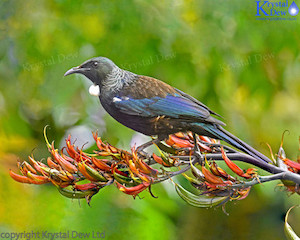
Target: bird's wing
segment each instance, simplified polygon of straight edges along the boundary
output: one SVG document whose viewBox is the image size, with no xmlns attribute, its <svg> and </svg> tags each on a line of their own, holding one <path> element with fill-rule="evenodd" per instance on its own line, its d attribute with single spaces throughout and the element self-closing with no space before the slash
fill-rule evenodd
<svg viewBox="0 0 300 240">
<path fill-rule="evenodd" d="M 180 90 L 175 88 L 176 92 L 177 92 L 186 98 L 187 98 L 195 103 L 199 105 L 207 110 L 212 114 L 222 118 L 222 116 L 221 116 L 215 112 L 210 109 L 205 105 L 198 100 L 191 96 Z"/>
<path fill-rule="evenodd" d="M 210 112 L 189 100 L 179 95 L 174 96 L 170 94 L 163 98 L 158 97 L 139 99 L 128 98 L 120 97 L 122 98 L 115 97 L 113 100 L 116 107 L 122 112 L 131 115 L 136 115 L 144 117 L 148 117 L 165 116 L 173 118 L 196 119 L 205 119 L 210 116 Z"/>
<path fill-rule="evenodd" d="M 224 125 L 221 121 L 214 119 L 211 115 L 212 111 L 202 103 L 181 91 L 180 91 L 161 81 L 150 77 L 140 76 L 138 80 L 123 89 L 119 94 L 119 96 L 114 97 L 113 102 L 115 106 L 122 112 L 126 114 L 152 118 L 159 116 L 164 116 L 172 118 L 177 118 L 198 121 L 202 121 L 206 120 Z"/>
</svg>

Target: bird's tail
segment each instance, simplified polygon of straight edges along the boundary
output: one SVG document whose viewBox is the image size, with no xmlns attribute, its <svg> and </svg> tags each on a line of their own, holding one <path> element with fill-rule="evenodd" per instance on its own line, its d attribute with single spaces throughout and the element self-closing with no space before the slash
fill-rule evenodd
<svg viewBox="0 0 300 240">
<path fill-rule="evenodd" d="M 220 126 L 211 125 L 205 127 L 207 131 L 213 135 L 218 139 L 222 140 L 228 143 L 234 147 L 252 156 L 253 157 L 258 158 L 266 162 L 271 162 L 271 160 L 267 157 L 249 145 L 232 134 L 224 129 Z"/>
</svg>

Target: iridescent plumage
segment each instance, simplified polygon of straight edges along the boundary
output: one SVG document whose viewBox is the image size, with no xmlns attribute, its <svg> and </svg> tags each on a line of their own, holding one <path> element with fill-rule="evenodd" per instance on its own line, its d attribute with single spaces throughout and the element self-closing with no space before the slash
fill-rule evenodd
<svg viewBox="0 0 300 240">
<path fill-rule="evenodd" d="M 104 108 L 111 116 L 122 124 L 134 130 L 150 136 L 157 135 L 162 139 L 173 133 L 181 131 L 191 131 L 203 135 L 223 140 L 235 147 L 256 158 L 269 162 L 270 160 L 256 150 L 221 127 L 224 123 L 216 118 L 218 115 L 202 103 L 189 95 L 157 79 L 151 77 L 138 75 L 121 69 L 110 60 L 103 57 L 99 57 L 88 60 L 78 67 L 69 70 L 65 75 L 76 73 L 82 74 L 89 78 L 92 82 L 100 87 L 100 101 Z"/>
</svg>

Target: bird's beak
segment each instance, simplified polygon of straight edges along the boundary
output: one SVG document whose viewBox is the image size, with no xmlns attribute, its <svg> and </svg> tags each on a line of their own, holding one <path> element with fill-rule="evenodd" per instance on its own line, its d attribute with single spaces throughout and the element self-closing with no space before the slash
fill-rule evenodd
<svg viewBox="0 0 300 240">
<path fill-rule="evenodd" d="M 83 68 L 80 66 L 76 66 L 78 67 L 74 67 L 68 70 L 64 75 L 65 76 L 66 76 L 76 73 L 80 73 L 82 74 L 86 71 L 91 69 L 87 68 Z"/>
<path fill-rule="evenodd" d="M 79 73 L 80 69 L 79 71 L 80 67 L 81 66 L 76 66 L 78 67 L 74 67 L 68 70 L 64 75 L 65 76 L 67 76 L 71 74 L 78 73 Z"/>
</svg>

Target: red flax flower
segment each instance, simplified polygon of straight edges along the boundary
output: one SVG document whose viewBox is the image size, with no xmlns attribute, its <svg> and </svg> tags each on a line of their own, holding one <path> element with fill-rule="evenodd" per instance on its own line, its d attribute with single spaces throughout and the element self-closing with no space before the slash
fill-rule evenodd
<svg viewBox="0 0 300 240">
<path fill-rule="evenodd" d="M 16 173 L 10 170 L 9 174 L 16 181 L 23 183 L 41 185 L 39 184 L 51 183 L 56 186 L 60 193 L 69 198 L 86 199 L 89 204 L 91 199 L 102 188 L 109 185 L 114 185 L 122 192 L 135 198 L 142 192 L 146 190 L 154 197 L 151 191 L 151 185 L 170 179 L 177 175 L 182 174 L 198 192 L 198 194 L 191 193 L 175 182 L 175 187 L 178 194 L 181 198 L 193 206 L 202 207 L 216 206 L 232 200 L 241 200 L 248 196 L 252 186 L 267 180 L 263 177 L 259 176 L 254 168 L 244 170 L 231 160 L 235 160 L 246 156 L 223 145 L 217 140 L 202 136 L 194 135 L 190 132 L 184 133 L 180 132 L 172 135 L 163 143 L 157 144 L 157 152 L 150 155 L 141 154 L 133 147 L 130 152 L 120 149 L 105 142 L 94 132 L 93 136 L 97 147 L 92 153 L 85 152 L 71 142 L 71 136 L 67 136 L 65 148 L 59 150 L 55 148 L 54 141 L 50 144 L 44 132 L 46 142 L 50 155 L 45 164 L 32 156 L 28 157 L 29 161 L 19 162 L 17 164 L 20 173 Z M 286 158 L 282 148 L 276 165 L 281 167 L 277 169 L 285 168 L 288 172 L 300 175 L 300 163 Z M 299 185 L 291 181 L 284 180 L 282 184 L 291 192 L 299 192 Z M 230 175 L 226 170 L 217 165 L 217 161 L 224 161 L 228 167 L 236 176 Z M 261 165 L 264 169 L 275 167 L 268 163 L 268 167 Z M 256 166 L 260 167 L 261 162 L 257 162 Z M 253 163 L 253 159 L 249 158 L 249 163 Z M 192 174 L 186 173 L 190 169 Z"/>
</svg>

